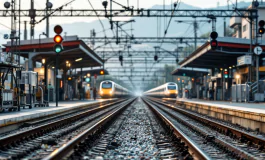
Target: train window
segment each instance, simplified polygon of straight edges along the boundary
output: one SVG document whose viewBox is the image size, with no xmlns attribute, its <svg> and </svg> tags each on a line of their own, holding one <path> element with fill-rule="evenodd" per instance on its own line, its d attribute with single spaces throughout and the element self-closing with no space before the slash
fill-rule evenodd
<svg viewBox="0 0 265 160">
<path fill-rule="evenodd" d="M 110 83 L 103 83 L 102 85 L 102 89 L 103 88 L 107 89 L 112 88 L 112 84 Z"/>
<path fill-rule="evenodd" d="M 168 90 L 176 90 L 176 86 L 168 86 Z"/>
</svg>

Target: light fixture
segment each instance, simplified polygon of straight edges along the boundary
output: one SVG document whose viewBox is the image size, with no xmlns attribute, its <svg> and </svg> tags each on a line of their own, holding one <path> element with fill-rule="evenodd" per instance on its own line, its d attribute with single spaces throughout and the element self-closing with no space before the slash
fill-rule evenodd
<svg viewBox="0 0 265 160">
<path fill-rule="evenodd" d="M 223 69 L 224 68 L 220 68 L 221 72 Z"/>
<path fill-rule="evenodd" d="M 86 76 L 83 77 L 86 78 Z"/>
<path fill-rule="evenodd" d="M 53 69 L 56 67 L 52 66 L 52 70 Z"/>
<path fill-rule="evenodd" d="M 84 58 L 79 58 L 75 60 L 77 62 L 82 60 Z"/>
<path fill-rule="evenodd" d="M 240 75 L 238 73 L 236 76 L 236 79 L 239 79 L 240 77 Z"/>
<path fill-rule="evenodd" d="M 87 77 L 90 77 L 91 76 L 89 72 L 87 75 Z"/>
<path fill-rule="evenodd" d="M 230 69 L 232 69 L 231 65 L 229 68 Z"/>
<path fill-rule="evenodd" d="M 68 62 L 70 61 L 66 61 L 66 64 L 70 63 Z"/>
<path fill-rule="evenodd" d="M 46 61 L 43 57 L 42 62 L 42 64 L 45 64 Z"/>
</svg>

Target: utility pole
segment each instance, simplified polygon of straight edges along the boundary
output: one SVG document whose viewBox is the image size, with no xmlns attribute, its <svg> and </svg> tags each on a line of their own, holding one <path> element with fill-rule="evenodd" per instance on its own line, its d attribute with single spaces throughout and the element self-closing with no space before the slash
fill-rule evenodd
<svg viewBox="0 0 265 160">
<path fill-rule="evenodd" d="M 196 20 L 196 18 L 195 18 L 194 22 L 193 26 L 194 24 L 194 39 L 195 37 L 194 46 L 194 50 L 196 50 L 197 46 L 197 34 L 198 24 Z"/>
<path fill-rule="evenodd" d="M 46 31 L 47 39 L 49 36 L 49 22 L 48 9 L 49 0 L 47 0 L 46 5 Z"/>
<path fill-rule="evenodd" d="M 31 40 L 34 39 L 34 33 L 35 19 L 36 14 L 34 8 L 34 0 L 31 0 L 31 7 L 29 15 L 30 15 L 31 20 L 30 21 L 31 27 L 29 28 L 31 28 L 30 32 L 31 30 L 30 35 L 31 39 L 30 37 Z"/>
</svg>

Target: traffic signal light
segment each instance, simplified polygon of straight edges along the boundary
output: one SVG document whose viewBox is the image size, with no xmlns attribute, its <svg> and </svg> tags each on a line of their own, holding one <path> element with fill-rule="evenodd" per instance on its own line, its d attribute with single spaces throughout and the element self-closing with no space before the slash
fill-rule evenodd
<svg viewBox="0 0 265 160">
<path fill-rule="evenodd" d="M 259 22 L 259 26 L 260 28 L 258 30 L 259 35 L 260 34 L 264 34 L 265 30 L 264 28 L 265 22 L 264 20 L 260 20 Z"/>
<path fill-rule="evenodd" d="M 156 54 L 154 57 L 155 62 L 156 61 L 158 60 L 158 56 Z"/>
<path fill-rule="evenodd" d="M 216 31 L 212 31 L 214 32 L 211 32 L 210 36 L 212 40 L 210 42 L 211 47 L 214 51 L 218 46 L 218 41 L 216 40 L 218 36 L 218 33 Z"/>
<path fill-rule="evenodd" d="M 228 78 L 228 71 L 226 69 L 224 72 L 224 78 Z"/>
<path fill-rule="evenodd" d="M 85 77 L 85 82 L 89 83 L 90 82 L 90 78 L 88 76 L 86 79 Z"/>
<path fill-rule="evenodd" d="M 104 70 L 101 70 L 100 73 L 100 75 L 104 75 Z"/>
<path fill-rule="evenodd" d="M 60 34 L 61 34 L 63 30 L 61 26 L 60 25 L 56 25 L 54 28 L 54 32 L 57 34 L 54 36 L 54 43 L 55 43 L 54 47 L 54 51 L 57 53 L 58 53 L 62 52 L 63 48 L 62 44 L 63 40 L 63 39 Z"/>
</svg>

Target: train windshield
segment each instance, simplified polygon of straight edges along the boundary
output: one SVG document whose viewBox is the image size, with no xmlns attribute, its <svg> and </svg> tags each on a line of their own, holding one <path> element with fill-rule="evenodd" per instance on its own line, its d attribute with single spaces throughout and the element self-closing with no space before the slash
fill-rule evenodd
<svg viewBox="0 0 265 160">
<path fill-rule="evenodd" d="M 112 84 L 110 83 L 103 83 L 102 86 L 102 88 L 107 89 L 112 88 Z"/>
<path fill-rule="evenodd" d="M 168 86 L 168 90 L 176 90 L 176 86 L 175 85 L 173 86 Z"/>
</svg>

